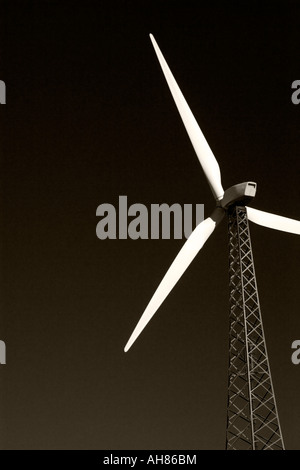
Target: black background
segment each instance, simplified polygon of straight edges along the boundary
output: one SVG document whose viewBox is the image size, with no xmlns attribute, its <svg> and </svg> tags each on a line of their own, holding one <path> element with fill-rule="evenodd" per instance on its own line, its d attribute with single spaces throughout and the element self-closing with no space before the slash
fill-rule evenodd
<svg viewBox="0 0 300 470">
<path fill-rule="evenodd" d="M 263 2 L 123 1 L 73 2 L 69 1 L 1 1 L 1 79 L 7 83 L 7 104 L 1 107 L 1 295 L 0 338 L 7 343 L 7 365 L 0 367 L 1 449 L 223 449 L 225 444 L 228 348 L 228 263 L 226 223 L 222 224 L 188 270 L 132 349 L 125 355 L 123 349 L 146 304 L 184 241 L 178 240 L 99 240 L 96 236 L 96 207 L 105 202 L 117 205 L 119 195 L 128 195 L 128 203 L 204 203 L 207 217 L 215 205 L 211 193 L 175 107 L 149 39 L 152 31 L 220 164 L 224 188 L 243 181 L 256 181 L 259 187 L 252 207 L 299 219 L 299 138 L 300 107 L 291 104 L 292 82 L 299 78 L 299 1 Z M 291 343 L 300 337 L 299 298 L 299 237 L 251 225 L 252 243 L 271 367 L 285 443 L 288 449 L 300 449 L 300 367 L 291 363 Z"/>
</svg>

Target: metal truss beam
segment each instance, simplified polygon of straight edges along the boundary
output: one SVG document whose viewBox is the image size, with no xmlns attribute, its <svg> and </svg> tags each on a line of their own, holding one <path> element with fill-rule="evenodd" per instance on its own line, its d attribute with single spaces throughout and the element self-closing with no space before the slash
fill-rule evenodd
<svg viewBox="0 0 300 470">
<path fill-rule="evenodd" d="M 277 409 L 270 370 L 261 315 L 255 273 L 247 214 L 245 206 L 233 206 L 228 211 L 229 257 L 230 313 L 228 390 L 226 449 L 231 450 L 283 450 L 284 446 Z"/>
</svg>

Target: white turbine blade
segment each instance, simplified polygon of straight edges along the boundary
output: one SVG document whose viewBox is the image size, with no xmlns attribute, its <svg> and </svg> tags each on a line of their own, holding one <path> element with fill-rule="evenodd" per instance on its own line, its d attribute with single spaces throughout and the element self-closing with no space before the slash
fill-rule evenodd
<svg viewBox="0 0 300 470">
<path fill-rule="evenodd" d="M 265 227 L 287 232 L 296 234 L 300 235 L 300 221 L 266 212 L 248 207 L 246 207 L 248 219 L 252 222 Z"/>
<path fill-rule="evenodd" d="M 181 117 L 203 170 L 206 176 L 215 197 L 218 200 L 222 199 L 224 192 L 221 182 L 220 168 L 216 159 L 204 136 L 185 99 L 160 50 L 152 34 L 150 34 L 150 37 L 162 69 L 171 92 Z"/>
<path fill-rule="evenodd" d="M 124 351 L 127 352 L 137 338 L 155 313 L 178 281 L 214 230 L 215 228 L 222 219 L 224 215 L 224 209 L 216 208 L 210 217 L 206 219 L 198 225 L 184 244 L 159 285 L 148 305 L 140 319 L 126 345 Z"/>
</svg>

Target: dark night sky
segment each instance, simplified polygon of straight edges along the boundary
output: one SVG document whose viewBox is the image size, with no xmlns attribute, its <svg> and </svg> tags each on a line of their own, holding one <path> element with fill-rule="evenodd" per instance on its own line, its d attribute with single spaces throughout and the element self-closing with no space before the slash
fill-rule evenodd
<svg viewBox="0 0 300 470">
<path fill-rule="evenodd" d="M 204 203 L 207 217 L 215 205 L 211 193 L 178 114 L 148 36 L 152 31 L 220 164 L 224 188 L 243 181 L 257 181 L 258 191 L 252 207 L 300 219 L 299 187 L 300 107 L 291 103 L 291 82 L 300 78 L 299 55 L 299 2 L 282 1 L 262 7 L 258 2 L 141 1 L 26 1 L 1 1 L 1 79 L 7 83 L 7 105 L 1 107 L 1 295 L 0 338 L 7 343 L 7 366 L 0 366 L 1 449 L 223 449 L 225 441 L 228 349 L 228 264 L 226 224 L 222 223 L 127 355 L 122 350 L 147 303 L 184 241 L 178 240 L 99 240 L 96 236 L 96 207 L 103 202 L 117 204 L 119 195 L 128 195 L 128 203 Z M 275 390 L 286 448 L 300 450 L 300 367 L 291 363 L 291 343 L 300 338 L 299 293 L 299 237 L 250 225 L 263 318 Z"/>
</svg>

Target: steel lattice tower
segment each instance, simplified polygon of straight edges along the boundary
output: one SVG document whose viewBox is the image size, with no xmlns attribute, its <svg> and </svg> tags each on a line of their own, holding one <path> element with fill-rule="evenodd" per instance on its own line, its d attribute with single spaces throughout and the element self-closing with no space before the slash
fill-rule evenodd
<svg viewBox="0 0 300 470">
<path fill-rule="evenodd" d="M 232 206 L 228 211 L 229 257 L 230 313 L 228 393 L 226 446 L 227 450 L 283 450 L 284 446 L 273 387 L 269 364 L 260 309 L 248 222 L 246 208 L 242 206 Z"/>
</svg>

